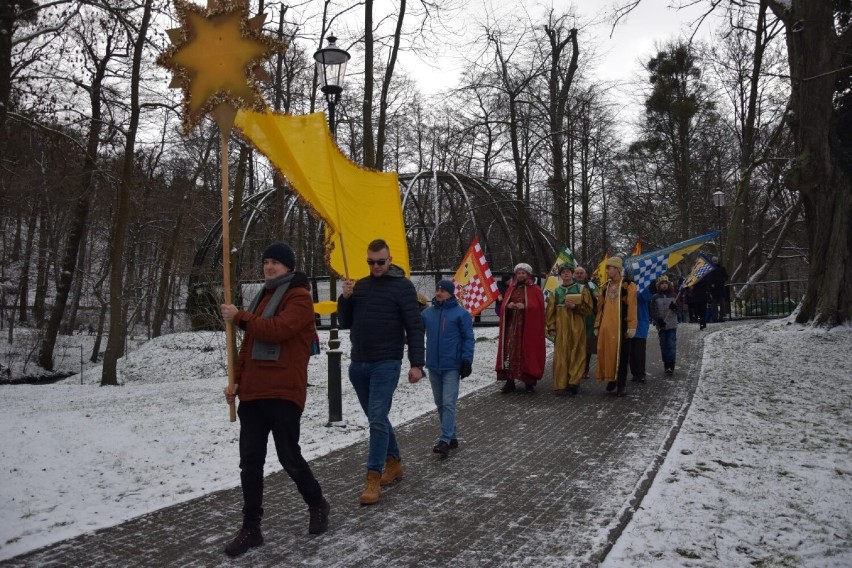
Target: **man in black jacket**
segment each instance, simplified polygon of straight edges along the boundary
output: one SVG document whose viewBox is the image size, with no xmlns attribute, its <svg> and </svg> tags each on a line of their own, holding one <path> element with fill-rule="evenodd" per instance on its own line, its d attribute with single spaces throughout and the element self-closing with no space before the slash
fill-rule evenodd
<svg viewBox="0 0 852 568">
<path fill-rule="evenodd" d="M 363 506 L 378 503 L 380 495 L 380 486 L 392 484 L 401 478 L 403 473 L 399 449 L 393 428 L 388 418 L 394 393 L 399 381 L 404 347 L 407 341 L 409 364 L 408 381 L 414 383 L 422 378 L 425 361 L 424 332 L 415 287 L 400 267 L 391 264 L 392 259 L 387 243 L 380 238 L 369 243 L 366 262 L 370 265 L 370 275 L 357 281 L 346 280 L 338 300 L 338 312 L 339 324 L 342 329 L 350 329 L 351 353 L 349 377 L 363 410 L 369 421 L 370 437 L 366 486 L 359 500 Z"/>
</svg>

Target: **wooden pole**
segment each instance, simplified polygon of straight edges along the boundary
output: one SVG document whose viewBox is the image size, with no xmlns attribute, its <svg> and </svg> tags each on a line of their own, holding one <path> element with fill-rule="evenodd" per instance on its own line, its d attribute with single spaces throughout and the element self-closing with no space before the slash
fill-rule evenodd
<svg viewBox="0 0 852 568">
<path fill-rule="evenodd" d="M 224 304 L 232 304 L 230 263 L 229 210 L 229 180 L 228 151 L 229 129 L 220 128 L 221 148 L 221 168 L 222 231 L 223 278 L 224 298 Z M 227 367 L 228 373 L 228 392 L 234 392 L 235 385 L 234 378 L 234 360 L 235 333 L 232 322 L 225 322 Z M 230 402 L 229 407 L 229 417 L 231 422 L 236 422 L 236 415 L 235 402 Z"/>
</svg>

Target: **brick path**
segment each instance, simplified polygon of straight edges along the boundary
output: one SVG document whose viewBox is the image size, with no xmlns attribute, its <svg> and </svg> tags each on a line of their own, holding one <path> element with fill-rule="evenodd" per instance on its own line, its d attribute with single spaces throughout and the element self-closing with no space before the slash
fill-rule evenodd
<svg viewBox="0 0 852 568">
<path fill-rule="evenodd" d="M 548 376 L 533 393 L 499 394 L 497 384 L 461 399 L 459 407 L 460 448 L 443 461 L 430 451 L 438 430 L 436 413 L 429 413 L 397 429 L 406 470 L 404 481 L 384 492 L 378 506 L 360 507 L 357 500 L 363 487 L 366 441 L 314 460 L 311 465 L 332 505 L 330 532 L 316 537 L 307 536 L 307 510 L 288 477 L 282 471 L 267 478 L 264 527 L 266 544 L 233 561 L 221 549 L 239 526 L 241 503 L 240 488 L 218 492 L 139 517 L 120 525 L 71 539 L 0 563 L 4 566 L 561 566 L 595 565 L 605 555 L 649 486 L 690 404 L 700 372 L 702 343 L 696 324 L 678 328 L 678 369 L 673 377 L 663 376 L 655 331 L 648 339 L 648 382 L 642 386 L 628 382 L 628 397 L 616 398 L 593 380 L 584 382 L 577 398 L 554 397 Z"/>
</svg>

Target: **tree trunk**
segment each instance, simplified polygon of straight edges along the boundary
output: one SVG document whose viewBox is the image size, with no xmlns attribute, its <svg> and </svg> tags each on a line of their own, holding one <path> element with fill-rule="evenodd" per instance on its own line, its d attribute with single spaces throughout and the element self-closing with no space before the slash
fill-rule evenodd
<svg viewBox="0 0 852 568">
<path fill-rule="evenodd" d="M 37 202 L 33 204 L 27 227 L 27 235 L 21 267 L 19 290 L 19 321 L 25 324 L 27 321 L 27 310 L 29 298 L 29 289 L 30 267 L 32 259 L 34 234 L 36 233 L 36 226 L 38 219 L 38 212 L 42 198 L 38 197 Z M 10 319 L 14 318 L 14 307 L 11 307 Z"/>
<path fill-rule="evenodd" d="M 849 223 L 852 216 L 852 183 L 849 158 L 844 156 L 837 125 L 837 112 L 834 101 L 836 80 L 840 77 L 849 75 L 849 70 L 842 71 L 843 56 L 852 46 L 852 30 L 848 29 L 841 37 L 836 34 L 832 3 L 794 0 L 789 8 L 773 0 L 769 7 L 785 23 L 791 83 L 790 112 L 787 117 L 793 136 L 797 157 L 786 179 L 788 185 L 801 193 L 808 236 L 810 260 L 807 290 L 796 318 L 797 322 L 833 326 L 848 322 L 852 316 L 852 247 Z"/>
<path fill-rule="evenodd" d="M 46 302 L 47 292 L 51 278 L 48 252 L 50 248 L 49 242 L 49 231 L 50 223 L 48 217 L 48 205 L 46 199 L 40 199 L 39 204 L 39 211 L 37 255 L 36 266 L 36 287 L 32 311 L 36 327 L 41 330 L 45 324 Z"/>
<path fill-rule="evenodd" d="M 382 84 L 380 98 L 376 148 L 375 169 L 384 170 L 384 164 L 385 160 L 384 149 L 386 138 L 387 106 L 388 94 L 392 80 L 400 43 L 402 29 L 406 7 L 406 0 L 400 0 L 399 14 L 395 30 L 393 46 L 389 55 L 389 59 Z"/>
<path fill-rule="evenodd" d="M 107 38 L 103 57 L 95 61 L 95 71 L 88 89 L 92 112 L 87 138 L 86 150 L 81 175 L 81 187 L 72 210 L 68 234 L 63 254 L 62 267 L 56 290 L 56 296 L 44 334 L 38 358 L 38 364 L 43 368 L 50 371 L 54 370 L 53 354 L 57 335 L 63 317 L 77 262 L 77 257 L 90 208 L 90 197 L 93 187 L 93 180 L 97 162 L 97 156 L 100 145 L 100 134 L 102 127 L 102 85 L 108 63 L 113 56 L 111 38 Z"/>
<path fill-rule="evenodd" d="M 749 78 L 749 90 L 742 132 L 739 178 L 727 230 L 723 259 L 729 267 L 739 266 L 744 258 L 744 245 L 746 241 L 745 226 L 748 215 L 748 206 L 751 196 L 750 185 L 755 155 L 757 108 L 760 76 L 767 39 L 765 34 L 767 5 L 766 0 L 760 0 L 758 14 L 755 26 L 754 54 L 751 74 Z M 745 266 L 747 275 L 749 268 Z"/>
<path fill-rule="evenodd" d="M 365 16 L 365 29 L 364 52 L 365 72 L 363 101 L 362 105 L 363 125 L 362 133 L 363 137 L 362 145 L 363 151 L 363 165 L 369 168 L 376 168 L 375 151 L 375 146 L 373 134 L 373 121 L 372 100 L 374 88 L 374 65 L 373 12 L 373 0 L 365 0 L 364 4 Z"/>
<path fill-rule="evenodd" d="M 99 359 L 100 348 L 105 327 L 106 317 L 108 309 L 108 305 L 103 301 L 99 314 L 98 325 L 90 359 L 91 363 L 97 363 Z"/>
<path fill-rule="evenodd" d="M 241 213 L 246 184 L 247 170 L 247 164 L 252 150 L 246 145 L 241 144 L 233 188 L 233 194 L 232 205 L 229 222 L 229 233 L 231 237 L 230 277 L 231 285 L 231 298 L 235 305 L 242 305 L 242 299 L 239 272 L 240 249 L 237 245 L 241 232 Z"/>
<path fill-rule="evenodd" d="M 68 316 L 68 326 L 72 333 L 76 326 L 77 315 L 82 294 L 83 283 L 85 271 L 86 253 L 89 232 L 87 228 L 83 235 L 80 248 L 78 255 L 77 270 L 77 277 L 74 281 L 70 308 Z"/>
<path fill-rule="evenodd" d="M 216 137 L 210 138 L 202 158 L 191 177 L 187 182 L 186 193 L 172 229 L 168 242 L 157 288 L 157 297 L 155 302 L 152 323 L 152 337 L 157 337 L 161 335 L 167 309 L 169 291 L 173 288 L 171 281 L 177 276 L 172 274 L 177 248 L 184 225 L 185 216 L 193 208 L 198 178 L 208 162 Z"/>
<path fill-rule="evenodd" d="M 562 29 L 559 21 L 552 26 L 548 25 L 544 28 L 550 44 L 550 63 L 548 79 L 548 117 L 550 129 L 550 140 L 552 164 L 551 183 L 555 213 L 555 231 L 559 245 L 570 244 L 573 230 L 569 231 L 569 224 L 573 228 L 573 219 L 568 219 L 567 208 L 567 185 L 565 180 L 564 129 L 568 96 L 578 64 L 577 29 L 571 29 L 567 38 L 560 40 L 559 33 Z M 560 63 L 563 52 L 569 41 L 573 47 L 569 67 L 563 74 Z"/>
<path fill-rule="evenodd" d="M 109 333 L 102 371 L 101 386 L 118 384 L 117 369 L 117 362 L 124 352 L 124 338 L 127 331 L 124 324 L 124 312 L 125 308 L 123 275 L 126 264 L 121 260 L 124 254 L 126 235 L 130 214 L 130 198 L 133 187 L 135 152 L 135 142 L 140 118 L 139 90 L 141 61 L 150 19 L 152 0 L 146 0 L 138 33 L 134 43 L 134 47 L 130 89 L 130 119 L 127 131 L 119 194 L 119 202 L 113 229 L 113 240 L 111 252 L 110 297 L 110 316 Z"/>
</svg>

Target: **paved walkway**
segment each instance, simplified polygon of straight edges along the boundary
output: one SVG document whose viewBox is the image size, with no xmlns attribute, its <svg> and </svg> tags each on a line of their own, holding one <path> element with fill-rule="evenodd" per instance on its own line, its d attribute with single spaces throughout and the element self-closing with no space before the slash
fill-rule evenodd
<svg viewBox="0 0 852 568">
<path fill-rule="evenodd" d="M 366 443 L 358 443 L 315 460 L 311 465 L 332 505 L 330 530 L 323 536 L 307 536 L 307 510 L 286 474 L 280 472 L 268 477 L 265 500 L 264 545 L 233 561 L 221 549 L 239 526 L 242 493 L 237 487 L 151 513 L 125 523 L 82 536 L 0 563 L 4 566 L 588 566 L 597 564 L 610 548 L 650 484 L 689 407 L 700 372 L 702 345 L 697 325 L 681 325 L 678 342 L 679 367 L 672 378 L 663 375 L 655 331 L 648 340 L 648 383 L 628 383 L 628 397 L 616 398 L 595 381 L 585 381 L 577 398 L 554 397 L 548 375 L 533 394 L 500 395 L 497 384 L 461 399 L 459 408 L 460 448 L 443 461 L 430 451 L 438 428 L 434 411 L 397 429 L 406 473 L 401 483 L 385 491 L 378 506 L 360 507 L 357 500 L 363 488 Z"/>
</svg>

